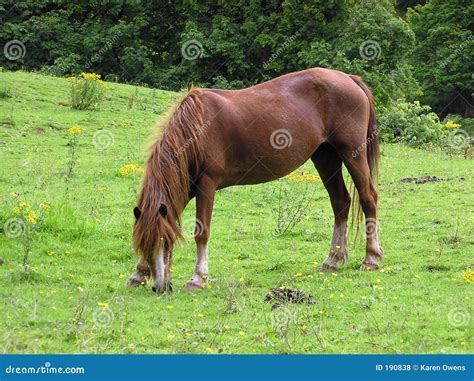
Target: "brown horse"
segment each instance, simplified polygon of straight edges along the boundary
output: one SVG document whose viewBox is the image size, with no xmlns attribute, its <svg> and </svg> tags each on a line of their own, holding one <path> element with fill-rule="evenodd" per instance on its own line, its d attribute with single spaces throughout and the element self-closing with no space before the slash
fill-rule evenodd
<svg viewBox="0 0 474 381">
<path fill-rule="evenodd" d="M 133 235 L 135 251 L 141 253 L 142 258 L 128 284 L 132 286 L 145 283 L 150 274 L 154 281 L 152 289 L 157 292 L 171 290 L 171 274 L 172 248 L 177 239 L 181 237 L 180 216 L 189 201 L 196 196 L 196 221 L 195 240 L 197 247 L 197 259 L 194 273 L 185 287 L 190 290 L 204 288 L 208 274 L 208 243 L 215 190 L 234 185 L 255 184 L 275 180 L 290 173 L 308 160 L 312 160 L 329 194 L 335 218 L 333 236 L 328 256 L 321 267 L 321 271 L 334 271 L 347 261 L 347 223 L 351 199 L 342 177 L 342 163 L 346 166 L 354 182 L 366 221 L 366 255 L 362 265 L 362 269 L 377 269 L 383 253 L 378 240 L 376 219 L 377 195 L 374 183 L 379 155 L 379 147 L 372 93 L 360 77 L 322 68 L 314 68 L 285 75 L 261 84 L 241 90 L 193 89 L 180 101 L 165 127 L 161 138 L 152 145 L 137 206 L 133 211 L 136 218 Z"/>
</svg>

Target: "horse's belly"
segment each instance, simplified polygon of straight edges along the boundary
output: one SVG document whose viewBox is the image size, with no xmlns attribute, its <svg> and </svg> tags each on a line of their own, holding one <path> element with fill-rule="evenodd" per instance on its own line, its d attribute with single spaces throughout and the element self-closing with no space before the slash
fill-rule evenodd
<svg viewBox="0 0 474 381">
<path fill-rule="evenodd" d="M 312 155 L 317 147 L 303 147 L 301 146 L 293 148 L 290 146 L 277 152 L 262 150 L 254 150 L 254 153 L 235 161 L 226 175 L 224 180 L 225 186 L 234 185 L 257 184 L 272 181 L 287 175 L 305 163 Z"/>
</svg>

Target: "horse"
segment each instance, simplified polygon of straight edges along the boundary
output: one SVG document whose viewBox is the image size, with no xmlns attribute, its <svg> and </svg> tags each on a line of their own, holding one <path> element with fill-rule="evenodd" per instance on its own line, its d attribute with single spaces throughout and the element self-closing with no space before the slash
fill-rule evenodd
<svg viewBox="0 0 474 381">
<path fill-rule="evenodd" d="M 134 209 L 133 245 L 135 252 L 141 254 L 141 259 L 128 282 L 128 286 L 144 285 L 151 275 L 153 282 L 152 290 L 159 293 L 172 290 L 171 273 L 173 245 L 183 237 L 180 216 L 190 200 L 196 197 L 196 219 L 195 240 L 197 252 L 194 272 L 185 287 L 186 291 L 206 288 L 208 280 L 208 245 L 215 192 L 225 187 L 268 182 L 288 175 L 311 158 L 328 193 L 334 214 L 333 234 L 328 256 L 321 265 L 320 272 L 337 271 L 348 259 L 347 228 L 351 197 L 343 179 L 342 164 L 347 168 L 357 191 L 357 210 L 365 215 L 366 235 L 366 250 L 361 269 L 376 270 L 384 256 L 377 232 L 377 202 L 376 179 L 380 153 L 373 94 L 361 77 L 325 68 L 313 68 L 287 74 L 251 87 L 237 90 L 191 88 L 177 105 L 164 126 L 161 138 L 154 141 L 150 148 L 137 205 Z"/>
</svg>

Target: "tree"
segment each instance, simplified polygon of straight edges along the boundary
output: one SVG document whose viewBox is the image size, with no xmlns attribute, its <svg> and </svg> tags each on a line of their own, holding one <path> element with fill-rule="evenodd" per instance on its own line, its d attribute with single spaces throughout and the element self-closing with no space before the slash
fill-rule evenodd
<svg viewBox="0 0 474 381">
<path fill-rule="evenodd" d="M 474 40 L 472 30 L 472 24 L 474 9 L 474 3 L 469 0 L 429 0 L 426 5 L 419 5 L 408 11 L 408 17 L 417 38 L 417 44 L 413 53 L 414 74 L 422 85 L 424 94 L 422 100 L 430 104 L 438 114 L 443 115 L 450 113 L 455 113 L 470 117 L 474 116 L 474 109 L 472 105 L 472 91 L 474 83 L 472 74 L 474 58 Z"/>
</svg>

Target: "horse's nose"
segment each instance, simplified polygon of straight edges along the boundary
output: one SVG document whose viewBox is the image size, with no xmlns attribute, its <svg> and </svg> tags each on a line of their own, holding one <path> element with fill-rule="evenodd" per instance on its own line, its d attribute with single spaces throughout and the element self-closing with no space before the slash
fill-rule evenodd
<svg viewBox="0 0 474 381">
<path fill-rule="evenodd" d="M 152 290 L 153 292 L 157 292 L 157 291 L 156 287 L 152 286 Z"/>
</svg>

